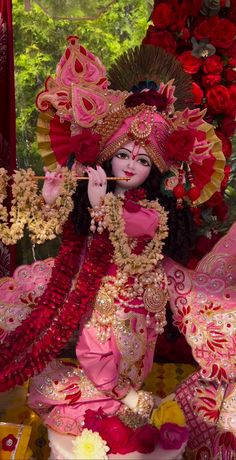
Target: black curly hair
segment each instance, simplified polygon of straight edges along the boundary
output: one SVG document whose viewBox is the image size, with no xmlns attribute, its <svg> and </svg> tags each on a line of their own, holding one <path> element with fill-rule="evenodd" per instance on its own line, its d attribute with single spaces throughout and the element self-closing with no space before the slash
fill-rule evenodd
<svg viewBox="0 0 236 460">
<path fill-rule="evenodd" d="M 153 200 L 158 199 L 160 203 L 168 213 L 168 217 L 169 235 L 165 242 L 164 250 L 164 254 L 174 259 L 175 261 L 185 265 L 189 258 L 196 239 L 196 227 L 191 212 L 185 203 L 182 209 L 176 209 L 176 198 L 164 196 L 161 190 L 162 175 L 156 166 L 152 164 L 152 168 L 148 177 L 142 186 L 146 191 L 147 200 Z M 87 181 L 81 181 L 78 185 L 75 193 L 73 197 L 74 203 L 74 208 L 72 214 L 72 218 L 78 234 L 87 235 L 89 232 L 91 218 L 88 209 L 90 205 L 87 192 Z M 106 161 L 102 165 L 107 175 L 112 176 L 111 161 Z M 115 189 L 115 181 L 108 181 L 107 191 L 112 193 Z"/>
</svg>

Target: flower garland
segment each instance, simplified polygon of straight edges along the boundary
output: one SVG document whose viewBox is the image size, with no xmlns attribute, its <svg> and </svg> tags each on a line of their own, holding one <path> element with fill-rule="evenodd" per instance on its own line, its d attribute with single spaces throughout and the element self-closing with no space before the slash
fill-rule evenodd
<svg viewBox="0 0 236 460">
<path fill-rule="evenodd" d="M 1 352 L 0 365 L 2 369 L 0 377 L 0 391 L 4 391 L 18 384 L 22 384 L 26 380 L 42 370 L 62 349 L 78 326 L 81 317 L 91 309 L 95 297 L 100 286 L 101 280 L 106 273 L 107 266 L 112 255 L 112 247 L 106 231 L 101 235 L 95 235 L 87 255 L 86 260 L 83 264 L 74 290 L 66 297 L 70 289 L 72 281 L 78 268 L 78 258 L 85 239 L 74 234 L 70 226 L 66 240 L 63 244 L 55 265 L 49 285 L 32 313 L 16 331 L 9 335 L 4 348 Z"/>
<path fill-rule="evenodd" d="M 105 223 L 109 230 L 109 236 L 114 248 L 114 261 L 117 265 L 117 266 L 130 275 L 141 274 L 152 270 L 163 257 L 162 250 L 164 244 L 163 240 L 168 236 L 167 217 L 167 213 L 157 200 L 149 202 L 148 200 L 139 201 L 140 205 L 146 208 L 155 210 L 159 217 L 159 225 L 158 230 L 153 238 L 146 244 L 144 249 L 141 254 L 132 253 L 128 237 L 125 232 L 125 223 L 123 217 L 123 206 L 124 198 L 120 196 L 115 196 L 111 193 L 108 193 L 105 197 L 104 201 L 105 213 Z"/>
<path fill-rule="evenodd" d="M 36 180 L 34 179 L 35 175 L 34 171 L 30 168 L 26 170 L 21 169 L 15 172 L 13 176 L 12 195 L 13 196 L 11 209 L 9 215 L 9 219 L 11 226 L 8 225 L 8 214 L 7 209 L 3 204 L 7 194 L 7 186 L 9 178 L 5 169 L 1 168 L 0 171 L 0 233 L 2 242 L 7 245 L 14 244 L 23 237 L 25 225 L 28 226 L 30 237 L 33 243 L 41 244 L 56 237 L 56 235 L 61 233 L 62 228 L 68 217 L 73 207 L 73 202 L 71 197 L 75 190 L 76 186 L 76 173 L 65 168 L 61 168 L 61 174 L 63 174 L 63 180 L 60 195 L 52 206 L 47 205 L 38 193 L 38 185 Z"/>
<path fill-rule="evenodd" d="M 73 224 L 69 221 L 63 230 L 63 241 L 58 255 L 56 258 L 50 281 L 45 291 L 39 300 L 37 305 L 32 312 L 18 328 L 8 335 L 1 349 L 0 360 L 0 365 L 2 369 L 16 357 L 20 355 L 22 350 L 26 350 L 51 322 L 52 318 L 65 300 L 65 298 L 71 288 L 72 280 L 76 273 L 78 265 L 80 253 L 84 244 L 84 237 L 79 237 L 75 234 Z"/>
</svg>

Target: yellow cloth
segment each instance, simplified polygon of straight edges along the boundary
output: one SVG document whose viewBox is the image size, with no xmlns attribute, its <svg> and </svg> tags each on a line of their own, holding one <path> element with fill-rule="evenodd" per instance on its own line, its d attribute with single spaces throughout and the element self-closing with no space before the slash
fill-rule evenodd
<svg viewBox="0 0 236 460">
<path fill-rule="evenodd" d="M 6 423 L 0 422 L 0 460 L 12 460 L 14 457 L 14 460 L 28 460 L 32 453 L 28 447 L 28 445 L 31 433 L 31 427 L 27 425 Z"/>
</svg>

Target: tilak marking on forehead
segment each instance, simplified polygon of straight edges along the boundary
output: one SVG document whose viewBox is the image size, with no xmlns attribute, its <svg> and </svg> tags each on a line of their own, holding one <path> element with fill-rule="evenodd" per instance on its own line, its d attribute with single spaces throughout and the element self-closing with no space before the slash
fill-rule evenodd
<svg viewBox="0 0 236 460">
<path fill-rule="evenodd" d="M 140 150 L 140 146 L 139 144 L 135 144 L 134 142 L 132 152 L 132 160 L 134 160 L 138 155 Z"/>
</svg>

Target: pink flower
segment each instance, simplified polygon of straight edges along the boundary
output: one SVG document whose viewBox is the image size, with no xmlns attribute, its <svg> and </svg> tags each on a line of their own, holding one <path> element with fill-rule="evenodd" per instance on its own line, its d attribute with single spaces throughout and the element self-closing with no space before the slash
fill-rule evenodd
<svg viewBox="0 0 236 460">
<path fill-rule="evenodd" d="M 175 424 L 169 423 L 165 423 L 160 427 L 159 434 L 159 441 L 162 447 L 167 450 L 170 449 L 180 449 L 183 443 L 187 441 L 188 437 L 188 431 L 186 427 L 182 427 Z"/>
</svg>

